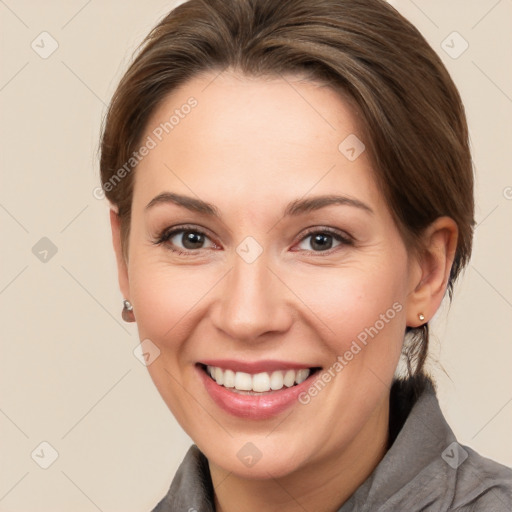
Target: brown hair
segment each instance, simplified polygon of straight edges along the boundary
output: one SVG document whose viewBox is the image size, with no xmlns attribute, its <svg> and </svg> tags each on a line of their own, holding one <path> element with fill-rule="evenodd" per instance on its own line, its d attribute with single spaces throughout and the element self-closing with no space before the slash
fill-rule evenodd
<svg viewBox="0 0 512 512">
<path fill-rule="evenodd" d="M 365 144 L 372 160 L 375 177 L 407 246 L 412 250 L 420 250 L 419 238 L 423 230 L 438 217 L 447 215 L 457 223 L 459 235 L 448 286 L 450 301 L 455 280 L 470 258 L 474 221 L 473 174 L 464 108 L 457 90 L 441 60 L 415 27 L 383 0 L 190 0 L 175 8 L 158 23 L 142 42 L 138 52 L 114 94 L 105 119 L 102 135 L 100 165 L 102 185 L 108 200 L 119 209 L 124 256 L 127 260 L 127 251 L 134 175 L 126 164 L 136 167 L 130 158 L 140 142 L 149 117 L 168 94 L 199 73 L 211 71 L 218 72 L 231 68 L 253 77 L 299 74 L 328 85 L 355 100 L 363 120 Z M 421 376 L 428 349 L 429 332 L 427 325 L 407 329 L 408 342 L 404 344 L 409 374 Z"/>
</svg>

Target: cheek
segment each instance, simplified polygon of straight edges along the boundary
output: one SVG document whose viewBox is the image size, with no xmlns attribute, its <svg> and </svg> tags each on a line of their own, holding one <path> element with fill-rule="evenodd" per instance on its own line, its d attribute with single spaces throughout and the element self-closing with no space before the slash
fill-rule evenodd
<svg viewBox="0 0 512 512">
<path fill-rule="evenodd" d="M 179 267 L 159 262 L 151 262 L 147 259 L 144 264 L 134 268 L 130 278 L 130 290 L 133 296 L 133 303 L 140 340 L 149 339 L 159 348 L 159 355 L 147 368 L 152 380 L 165 402 L 185 431 L 189 432 L 191 427 L 190 420 L 191 411 L 198 416 L 202 411 L 194 411 L 194 404 L 182 390 L 191 377 L 191 367 L 187 364 L 193 357 L 187 357 L 188 351 L 193 349 L 187 341 L 193 334 L 204 314 L 203 301 L 208 298 L 208 292 L 218 280 L 218 273 L 209 280 L 209 273 L 190 267 Z"/>
<path fill-rule="evenodd" d="M 167 343 L 165 340 L 181 339 L 180 332 L 186 332 L 185 326 L 190 327 L 190 323 L 195 314 L 195 308 L 200 307 L 200 302 L 214 286 L 218 278 L 196 267 L 179 267 L 168 265 L 146 265 L 138 268 L 130 277 L 130 289 L 133 296 L 133 304 L 140 335 L 152 339 Z"/>
<path fill-rule="evenodd" d="M 401 302 L 404 298 L 405 282 L 403 273 L 397 269 L 392 269 L 381 266 L 368 266 L 364 268 L 345 268 L 331 269 L 327 272 L 319 270 L 309 279 L 305 277 L 296 277 L 294 288 L 307 304 L 312 306 L 322 320 L 335 331 L 342 332 L 350 326 L 372 324 L 397 301 Z"/>
<path fill-rule="evenodd" d="M 406 321 L 405 317 L 406 279 L 404 272 L 405 260 L 398 253 L 393 265 L 390 259 L 380 261 L 378 265 L 351 266 L 346 268 L 316 270 L 315 274 L 309 277 L 294 277 L 293 289 L 315 315 L 308 315 L 314 323 L 313 330 L 322 334 L 322 338 L 333 358 L 351 351 L 346 356 L 352 360 L 355 353 L 360 364 L 366 364 L 370 361 L 378 366 L 393 365 L 401 350 Z"/>
</svg>

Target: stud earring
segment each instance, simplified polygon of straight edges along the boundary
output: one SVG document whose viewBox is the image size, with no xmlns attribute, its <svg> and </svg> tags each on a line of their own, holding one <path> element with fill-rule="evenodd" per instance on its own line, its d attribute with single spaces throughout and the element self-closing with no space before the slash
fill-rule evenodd
<svg viewBox="0 0 512 512">
<path fill-rule="evenodd" d="M 134 322 L 135 320 L 134 314 L 133 311 L 133 307 L 129 300 L 123 299 L 123 304 L 122 317 L 125 322 Z"/>
<path fill-rule="evenodd" d="M 423 322 L 425 320 L 425 316 L 421 313 L 419 313 L 418 316 L 419 320 Z"/>
</svg>

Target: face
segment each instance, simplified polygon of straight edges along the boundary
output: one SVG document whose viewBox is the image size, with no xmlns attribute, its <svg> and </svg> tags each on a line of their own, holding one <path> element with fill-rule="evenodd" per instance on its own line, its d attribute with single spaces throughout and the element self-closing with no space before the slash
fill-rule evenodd
<svg viewBox="0 0 512 512">
<path fill-rule="evenodd" d="M 363 139 L 355 109 L 331 89 L 292 77 L 267 80 L 249 78 L 227 72 L 197 77 L 169 96 L 152 115 L 142 140 L 150 148 L 136 169 L 126 277 L 121 279 L 124 294 L 132 302 L 141 340 L 148 339 L 161 352 L 147 368 L 157 388 L 179 423 L 214 465 L 245 477 L 266 478 L 287 475 L 365 445 L 387 421 L 387 402 L 405 331 L 409 295 L 415 278 L 408 252 L 373 176 L 369 157 L 355 137 Z M 335 201 L 318 200 L 326 195 Z"/>
</svg>

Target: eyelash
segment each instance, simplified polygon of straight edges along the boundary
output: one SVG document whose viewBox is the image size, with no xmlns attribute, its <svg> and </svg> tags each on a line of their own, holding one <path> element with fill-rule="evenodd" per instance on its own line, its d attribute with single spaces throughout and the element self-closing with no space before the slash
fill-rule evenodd
<svg viewBox="0 0 512 512">
<path fill-rule="evenodd" d="M 164 229 L 152 243 L 156 245 L 162 245 L 164 244 L 177 234 L 188 231 L 191 231 L 209 238 L 206 232 L 203 231 L 192 225 L 183 225 L 170 230 Z M 338 241 L 345 245 L 352 246 L 354 245 L 354 239 L 347 234 L 334 229 L 325 227 L 327 228 L 315 228 L 308 231 L 302 237 L 299 242 L 301 242 L 310 236 L 316 234 L 329 234 Z M 168 245 L 168 249 L 177 254 L 180 255 L 192 257 L 201 249 L 184 251 L 183 250 L 174 248 L 170 245 Z M 330 255 L 336 250 L 336 247 L 323 251 L 306 251 L 306 252 L 321 256 Z"/>
</svg>

